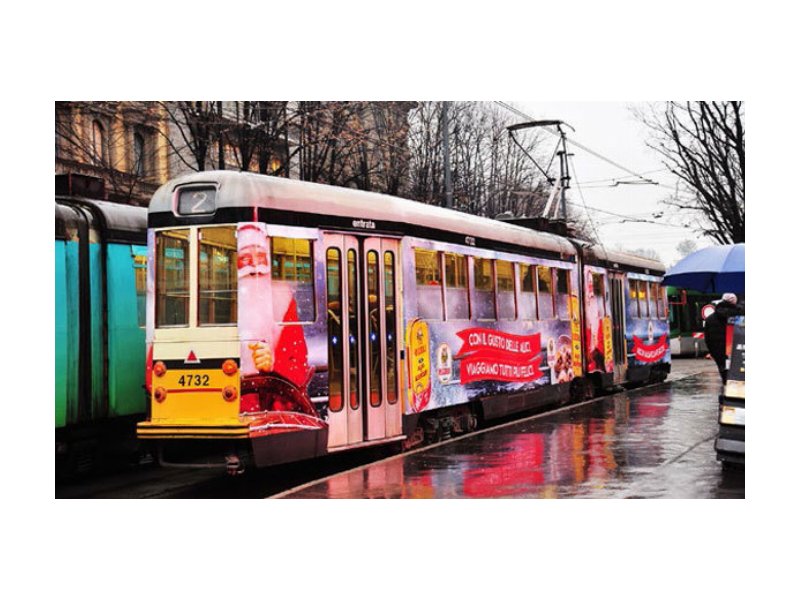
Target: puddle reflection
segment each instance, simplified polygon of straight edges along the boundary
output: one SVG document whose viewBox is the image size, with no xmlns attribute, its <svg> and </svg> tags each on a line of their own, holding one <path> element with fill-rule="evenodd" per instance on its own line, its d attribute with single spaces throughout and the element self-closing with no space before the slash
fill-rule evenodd
<svg viewBox="0 0 800 600">
<path fill-rule="evenodd" d="M 367 498 L 551 498 L 599 496 L 611 494 L 644 473 L 648 473 L 669 459 L 680 445 L 689 418 L 696 419 L 699 404 L 696 397 L 675 410 L 672 387 L 653 392 L 638 392 L 633 400 L 625 393 L 591 404 L 541 418 L 510 425 L 406 456 L 391 459 L 354 471 L 337 476 L 296 493 L 291 497 Z M 704 397 L 702 407 L 705 416 L 713 408 Z"/>
</svg>

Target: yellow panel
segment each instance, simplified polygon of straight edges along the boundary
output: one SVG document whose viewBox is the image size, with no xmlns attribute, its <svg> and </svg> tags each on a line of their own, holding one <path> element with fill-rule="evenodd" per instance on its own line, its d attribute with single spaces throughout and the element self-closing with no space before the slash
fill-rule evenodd
<svg viewBox="0 0 800 600">
<path fill-rule="evenodd" d="M 151 421 L 159 423 L 173 422 L 182 424 L 199 422 L 208 423 L 239 423 L 240 391 L 238 373 L 230 376 L 217 369 L 170 369 L 161 377 L 153 376 L 153 390 L 163 388 L 168 392 L 164 402 L 157 402 L 153 397 L 151 405 Z M 229 386 L 235 387 L 237 399 L 231 402 L 224 400 L 222 390 Z"/>
</svg>

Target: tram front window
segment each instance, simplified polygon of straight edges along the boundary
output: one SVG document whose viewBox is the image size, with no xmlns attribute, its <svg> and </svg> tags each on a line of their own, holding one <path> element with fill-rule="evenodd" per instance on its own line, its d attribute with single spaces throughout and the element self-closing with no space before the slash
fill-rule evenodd
<svg viewBox="0 0 800 600">
<path fill-rule="evenodd" d="M 237 298 L 237 246 L 236 233 L 234 227 L 209 227 L 198 230 L 199 253 L 198 276 L 198 319 L 200 325 L 219 325 L 234 324 L 237 316 L 236 304 Z"/>
<path fill-rule="evenodd" d="M 189 321 L 189 301 L 190 297 L 189 282 L 189 230 L 185 229 L 157 232 L 156 239 L 156 327 L 187 326 Z"/>
</svg>

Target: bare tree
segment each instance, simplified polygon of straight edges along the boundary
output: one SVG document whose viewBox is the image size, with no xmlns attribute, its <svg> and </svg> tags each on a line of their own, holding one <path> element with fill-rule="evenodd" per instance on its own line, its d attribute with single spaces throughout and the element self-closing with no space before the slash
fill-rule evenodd
<svg viewBox="0 0 800 600">
<path fill-rule="evenodd" d="M 745 242 L 745 200 L 744 196 L 745 176 L 744 105 L 739 101 L 696 102 L 669 102 L 652 106 L 647 111 L 639 111 L 637 115 L 651 130 L 653 136 L 647 144 L 661 154 L 665 165 L 680 179 L 686 195 L 673 197 L 667 203 L 682 209 L 696 211 L 706 218 L 708 225 L 702 229 L 704 234 L 723 244 Z"/>
<path fill-rule="evenodd" d="M 509 211 L 516 216 L 531 216 L 541 214 L 547 195 L 547 184 L 529 158 L 509 137 L 506 128 L 512 121 L 488 102 L 454 102 L 450 105 L 448 121 L 451 143 L 450 163 L 452 172 L 454 208 L 475 214 L 492 216 Z M 409 137 L 410 157 L 410 194 L 413 199 L 429 203 L 444 204 L 444 158 L 442 141 L 442 102 L 420 102 L 417 109 L 412 113 Z M 529 136 L 524 141 L 523 149 L 534 154 L 540 142 L 536 136 Z"/>
<path fill-rule="evenodd" d="M 235 101 L 226 103 L 228 109 L 222 112 L 225 133 L 224 141 L 231 154 L 233 166 L 243 171 L 254 171 L 264 174 L 288 177 L 288 161 L 289 155 L 286 143 L 289 123 L 288 101 Z"/>
<path fill-rule="evenodd" d="M 168 115 L 170 122 L 170 130 L 167 135 L 167 139 L 173 154 L 184 167 L 196 171 L 205 171 L 209 163 L 210 153 L 215 142 L 219 144 L 220 123 L 222 118 L 218 111 L 217 102 L 209 101 L 177 101 L 160 103 Z"/>
</svg>

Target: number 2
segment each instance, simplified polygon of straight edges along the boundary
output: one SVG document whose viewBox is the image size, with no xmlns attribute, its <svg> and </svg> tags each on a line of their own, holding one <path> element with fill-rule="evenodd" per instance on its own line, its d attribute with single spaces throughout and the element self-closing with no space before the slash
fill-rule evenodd
<svg viewBox="0 0 800 600">
<path fill-rule="evenodd" d="M 192 197 L 198 201 L 192 206 L 191 212 L 202 212 L 203 208 L 202 205 L 206 202 L 207 197 L 205 192 L 195 192 Z"/>
</svg>

